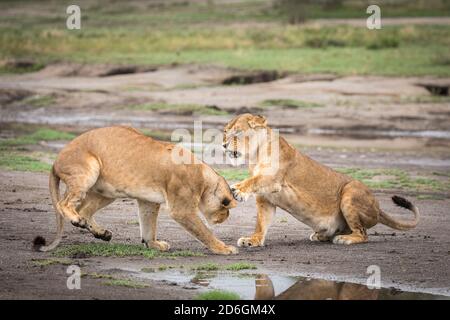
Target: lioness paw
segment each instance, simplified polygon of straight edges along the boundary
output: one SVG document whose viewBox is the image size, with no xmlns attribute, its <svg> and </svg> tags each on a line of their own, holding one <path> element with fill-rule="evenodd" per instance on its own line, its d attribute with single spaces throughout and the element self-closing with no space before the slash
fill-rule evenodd
<svg viewBox="0 0 450 320">
<path fill-rule="evenodd" d="M 252 247 L 263 246 L 263 245 L 262 241 L 257 238 L 253 237 L 242 237 L 238 240 L 237 245 L 240 247 Z"/>
<path fill-rule="evenodd" d="M 333 238 L 333 243 L 336 244 L 343 244 L 347 245 L 361 243 L 367 242 L 367 239 L 363 237 L 352 235 L 338 235 Z"/>
<path fill-rule="evenodd" d="M 142 241 L 147 248 L 150 248 L 157 249 L 160 251 L 168 251 L 170 248 L 170 244 L 164 241 L 148 241 L 142 240 Z"/>
<path fill-rule="evenodd" d="M 233 196 L 237 201 L 242 202 L 248 200 L 249 196 L 250 198 L 250 193 L 248 193 L 244 192 L 239 189 L 238 185 L 234 185 L 232 186 L 231 187 L 231 191 L 233 195 Z"/>
<path fill-rule="evenodd" d="M 236 254 L 238 253 L 238 249 L 236 248 L 237 247 L 224 245 L 223 247 L 211 250 L 215 253 L 225 255 Z"/>
</svg>

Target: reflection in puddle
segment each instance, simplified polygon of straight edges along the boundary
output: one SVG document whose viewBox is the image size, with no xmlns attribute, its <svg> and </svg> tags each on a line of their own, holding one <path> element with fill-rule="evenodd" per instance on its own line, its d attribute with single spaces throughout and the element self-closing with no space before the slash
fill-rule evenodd
<svg viewBox="0 0 450 320">
<path fill-rule="evenodd" d="M 169 271 L 147 273 L 143 272 L 138 272 L 138 277 L 154 280 L 171 282 L 187 288 L 203 288 L 224 290 L 236 292 L 243 299 L 267 300 L 271 299 L 288 300 L 323 300 L 327 299 L 334 300 L 394 300 L 411 299 L 415 300 L 436 299 L 450 299 L 450 297 L 445 296 L 414 292 L 407 292 L 395 289 L 370 289 L 365 285 L 350 283 L 300 277 L 293 277 L 276 275 L 258 274 L 252 274 L 237 272 L 232 273 L 228 272 L 196 272 L 177 270 L 167 270 Z"/>
</svg>

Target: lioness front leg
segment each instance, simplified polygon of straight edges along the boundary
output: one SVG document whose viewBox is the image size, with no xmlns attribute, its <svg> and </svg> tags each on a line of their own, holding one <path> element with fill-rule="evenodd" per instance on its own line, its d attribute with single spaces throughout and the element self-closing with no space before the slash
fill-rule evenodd
<svg viewBox="0 0 450 320">
<path fill-rule="evenodd" d="M 138 200 L 139 212 L 139 219 L 140 231 L 142 242 L 145 246 L 149 248 L 153 248 L 157 249 L 161 251 L 166 251 L 170 249 L 170 245 L 164 241 L 156 241 L 157 219 L 159 213 L 160 205 L 161 204 Z"/>
<path fill-rule="evenodd" d="M 227 255 L 231 254 L 235 254 L 239 251 L 235 247 L 227 245 L 215 237 L 213 233 L 207 228 L 199 217 L 197 212 L 181 211 L 173 211 L 169 214 L 171 214 L 172 218 L 185 228 L 189 232 L 213 252 L 213 253 Z"/>
<path fill-rule="evenodd" d="M 268 229 L 271 224 L 276 207 L 261 196 L 256 196 L 257 212 L 257 220 L 256 227 L 255 231 L 252 236 L 248 237 L 243 237 L 238 240 L 238 246 L 243 247 L 247 246 L 248 247 L 263 246 L 265 241 L 266 234 Z"/>
<path fill-rule="evenodd" d="M 231 186 L 231 190 L 235 199 L 239 201 L 245 201 L 249 198 L 251 194 L 257 194 L 262 195 L 272 193 L 280 192 L 282 187 L 281 183 L 277 182 L 274 182 L 274 177 L 266 175 L 257 175 L 235 184 Z"/>
</svg>

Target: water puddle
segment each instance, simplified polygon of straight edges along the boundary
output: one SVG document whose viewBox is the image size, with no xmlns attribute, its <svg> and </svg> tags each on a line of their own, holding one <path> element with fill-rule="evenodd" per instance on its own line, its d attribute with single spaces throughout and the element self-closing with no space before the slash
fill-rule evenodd
<svg viewBox="0 0 450 320">
<path fill-rule="evenodd" d="M 371 289 L 364 285 L 352 283 L 281 275 L 242 272 L 226 272 L 222 271 L 206 272 L 172 269 L 160 271 L 150 269 L 150 273 L 140 271 L 133 274 L 139 278 L 151 280 L 162 281 L 181 286 L 185 288 L 205 290 L 223 290 L 235 292 L 243 299 L 250 300 L 274 299 L 285 300 L 407 300 L 450 300 L 448 296 L 417 292 L 409 292 L 391 288 Z"/>
</svg>

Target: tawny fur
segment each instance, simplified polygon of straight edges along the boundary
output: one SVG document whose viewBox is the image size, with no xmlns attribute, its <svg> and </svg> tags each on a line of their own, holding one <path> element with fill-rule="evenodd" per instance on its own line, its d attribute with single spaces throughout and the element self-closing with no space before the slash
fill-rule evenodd
<svg viewBox="0 0 450 320">
<path fill-rule="evenodd" d="M 166 203 L 170 216 L 213 252 L 220 254 L 229 254 L 238 252 L 235 247 L 226 245 L 215 237 L 198 215 L 200 210 L 210 223 L 222 223 L 229 215 L 229 209 L 237 206 L 227 182 L 210 167 L 194 158 L 193 154 L 184 149 L 177 150 L 189 158 L 192 163 L 178 163 L 172 160 L 174 145 L 152 139 L 129 127 L 107 127 L 86 132 L 69 143 L 59 154 L 53 166 L 50 176 L 50 191 L 57 218 L 57 235 L 55 241 L 48 246 L 38 246 L 44 244 L 41 238 L 36 244 L 41 251 L 47 251 L 56 247 L 61 240 L 64 218 L 68 220 L 74 225 L 88 230 L 97 238 L 109 241 L 113 234 L 97 224 L 93 217 L 97 211 L 113 202 L 117 198 L 134 198 L 138 201 L 140 229 L 142 241 L 146 246 L 164 251 L 169 249 L 169 243 L 156 239 L 157 219 L 160 205 Z M 66 184 L 66 191 L 62 199 L 59 194 L 59 184 L 60 180 Z"/>
<path fill-rule="evenodd" d="M 238 246 L 264 246 L 266 234 L 272 220 L 276 207 L 280 207 L 313 229 L 314 233 L 309 237 L 313 241 L 332 241 L 339 244 L 354 244 L 368 241 L 367 230 L 379 222 L 395 229 L 406 230 L 413 228 L 418 224 L 419 210 L 407 200 L 400 197 L 392 198 L 395 203 L 414 212 L 416 218 L 412 221 L 399 221 L 391 217 L 381 210 L 377 200 L 367 186 L 351 177 L 337 172 L 315 161 L 289 145 L 284 138 L 274 135 L 264 117 L 244 113 L 231 121 L 224 128 L 224 146 L 229 154 L 235 157 L 247 157 L 251 177 L 233 186 L 232 190 L 237 200 L 245 200 L 252 194 L 256 196 L 257 212 L 257 223 L 255 232 L 249 237 L 239 238 Z M 273 170 L 267 164 L 279 160 L 277 169 Z M 274 144 L 279 152 L 278 159 L 271 150 Z"/>
<path fill-rule="evenodd" d="M 322 300 L 326 299 L 337 300 L 378 300 L 379 290 L 373 290 L 364 285 L 354 283 L 338 282 L 320 279 L 315 279 L 311 281 L 305 281 L 301 280 L 286 290 L 275 296 L 275 291 L 271 279 L 265 274 L 256 276 L 255 283 L 255 293 L 254 300 Z"/>
</svg>

